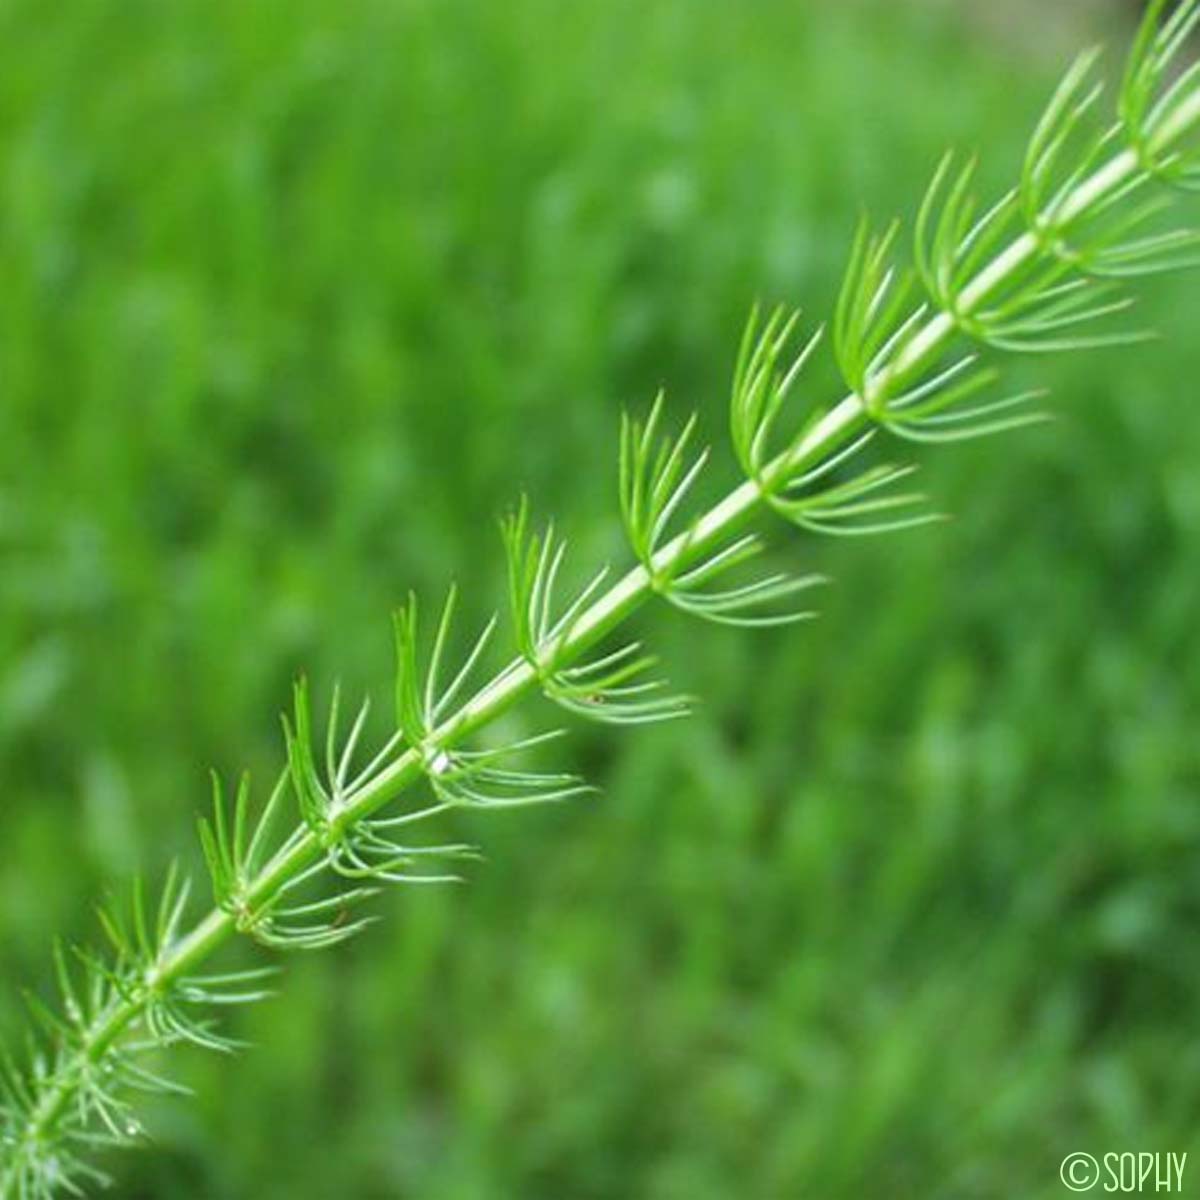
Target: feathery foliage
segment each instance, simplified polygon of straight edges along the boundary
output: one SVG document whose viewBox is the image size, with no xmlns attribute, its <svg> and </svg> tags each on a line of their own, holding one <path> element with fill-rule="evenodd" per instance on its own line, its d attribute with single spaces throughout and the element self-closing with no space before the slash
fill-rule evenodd
<svg viewBox="0 0 1200 1200">
<path fill-rule="evenodd" d="M 694 564 L 683 566 L 680 555 L 669 553 L 659 556 L 673 518 L 709 459 L 709 450 L 703 450 L 688 464 L 688 449 L 696 428 L 696 419 L 691 417 L 677 437 L 659 437 L 665 400 L 661 392 L 644 423 L 626 414 L 622 421 L 620 456 L 620 499 L 624 526 L 631 545 L 654 590 L 676 608 L 714 623 L 750 627 L 788 624 L 811 617 L 813 613 L 788 609 L 792 597 L 822 581 L 816 576 L 793 578 L 780 573 L 713 590 L 711 586 L 763 552 L 764 542 L 754 534 L 745 534 Z M 733 425 L 736 436 L 748 392 L 741 380 L 734 380 Z M 786 389 L 777 394 L 781 402 Z"/>
<path fill-rule="evenodd" d="M 812 615 L 793 604 L 819 580 L 809 575 L 740 576 L 765 547 L 747 526 L 764 508 L 811 532 L 854 535 L 897 531 L 935 519 L 906 484 L 912 464 L 874 462 L 867 455 L 888 434 L 908 442 L 954 441 L 1004 432 L 1036 420 L 1031 394 L 991 396 L 999 377 L 984 354 L 1097 348 L 1136 340 L 1142 333 L 1113 326 L 1128 309 L 1123 280 L 1192 264 L 1198 235 L 1163 224 L 1172 189 L 1195 188 L 1200 170 L 1189 136 L 1200 124 L 1200 66 L 1177 69 L 1178 56 L 1200 20 L 1200 0 L 1168 8 L 1156 0 L 1133 47 L 1113 124 L 1094 129 L 1096 56 L 1086 55 L 1070 70 L 1034 132 L 1017 187 L 987 207 L 974 196 L 975 166 L 943 160 L 918 212 L 912 270 L 895 264 L 899 225 L 857 231 L 831 327 L 831 345 L 850 394 L 834 405 L 813 409 L 790 436 L 780 431 L 802 373 L 822 343 L 821 331 L 798 339 L 799 315 L 752 313 L 736 362 L 730 412 L 732 441 L 747 481 L 706 513 L 683 512 L 709 455 L 694 448 L 695 421 L 668 437 L 661 395 L 644 420 L 625 418 L 620 445 L 620 509 L 637 565 L 613 583 L 604 568 L 561 602 L 567 546 L 551 525 L 536 533 L 524 501 L 503 523 L 516 658 L 489 679 L 476 680 L 498 628 L 491 620 L 454 669 L 449 667 L 457 594 L 451 589 L 426 652 L 413 598 L 396 615 L 397 682 L 394 731 L 373 753 L 359 754 L 369 708 L 360 706 L 343 739 L 336 689 L 321 744 L 317 743 L 307 684 L 299 682 L 284 728 L 286 766 L 258 813 L 245 776 L 230 800 L 214 778 L 212 813 L 199 826 L 215 907 L 189 926 L 189 882 L 173 868 L 154 902 L 137 883 L 129 903 L 101 911 L 102 948 L 54 946 L 59 1009 L 30 998 L 34 1030 L 26 1058 L 0 1061 L 0 1200 L 85 1194 L 104 1179 L 97 1162 L 109 1147 L 137 1139 L 136 1093 L 177 1091 L 158 1066 L 165 1050 L 182 1041 L 226 1053 L 235 1047 L 214 1021 L 219 1009 L 264 998 L 273 967 L 211 972 L 202 965 L 238 932 L 271 949 L 319 949 L 353 937 L 370 921 L 358 909 L 385 883 L 444 882 L 476 851 L 461 844 L 408 842 L 411 829 L 452 807 L 503 808 L 570 799 L 589 790 L 576 776 L 528 766 L 560 731 L 472 749 L 472 737 L 538 689 L 571 715 L 618 726 L 678 718 L 688 706 L 647 675 L 654 662 L 636 642 L 607 640 L 653 594 L 707 621 L 746 626 L 781 624 Z M 423 782 L 428 798 L 399 813 L 387 807 Z"/>
<path fill-rule="evenodd" d="M 520 652 L 530 666 L 548 698 L 573 714 L 611 724 L 642 724 L 687 715 L 686 700 L 661 694 L 666 684 L 644 677 L 655 664 L 654 658 L 643 654 L 635 641 L 579 662 L 579 621 L 602 590 L 610 570 L 606 567 L 597 572 L 560 614 L 556 613 L 555 592 L 566 555 L 567 543 L 556 536 L 552 523 L 541 535 L 530 531 L 529 506 L 524 500 L 502 523 L 501 528 L 508 559 L 510 611 Z"/>
</svg>

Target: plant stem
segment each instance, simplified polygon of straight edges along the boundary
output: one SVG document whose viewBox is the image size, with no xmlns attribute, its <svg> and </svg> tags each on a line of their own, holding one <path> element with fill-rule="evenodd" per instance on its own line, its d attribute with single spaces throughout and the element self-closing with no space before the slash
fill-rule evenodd
<svg viewBox="0 0 1200 1200">
<path fill-rule="evenodd" d="M 238 931 L 235 916 L 215 907 L 169 949 L 147 974 L 139 994 L 112 1002 L 85 1033 L 81 1045 L 42 1092 L 0 1181 L 0 1200 L 12 1200 L 19 1192 L 22 1156 L 53 1137 L 54 1126 L 69 1106 L 80 1078 L 103 1057 L 142 1014 L 150 997 L 189 975 Z M 755 481 L 741 484 L 699 519 L 689 532 L 675 537 L 654 556 L 654 573 L 640 566 L 628 572 L 582 613 L 562 642 L 555 658 L 563 665 L 578 658 L 626 620 L 655 593 L 652 574 L 670 578 L 739 531 L 762 508 L 763 496 Z M 434 732 L 430 742 L 449 749 L 490 723 L 540 687 L 538 673 L 525 659 L 516 659 Z M 798 442 L 774 462 L 768 470 L 791 469 L 822 460 L 872 423 L 862 398 L 852 393 L 833 406 Z M 424 761 L 419 748 L 409 748 L 383 771 L 343 802 L 332 824 L 332 834 L 342 833 L 392 801 L 424 775 Z M 320 838 L 308 829 L 287 842 L 248 885 L 245 896 L 251 906 L 269 901 L 281 887 L 320 860 L 326 852 Z M 974 311 L 1046 249 L 1034 233 L 1026 231 L 984 267 L 963 290 L 961 316 Z M 1119 189 L 1145 169 L 1135 152 L 1125 149 L 1083 181 L 1057 211 L 1058 220 L 1070 220 Z M 890 369 L 900 376 L 925 369 L 959 332 L 955 316 L 938 311 L 913 335 Z M 1159 154 L 1200 123 L 1199 90 L 1161 131 L 1152 150 Z"/>
</svg>

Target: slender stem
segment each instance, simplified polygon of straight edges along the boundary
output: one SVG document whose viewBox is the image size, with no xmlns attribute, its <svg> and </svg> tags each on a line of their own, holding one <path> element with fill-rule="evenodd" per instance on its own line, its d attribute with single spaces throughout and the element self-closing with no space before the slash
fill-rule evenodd
<svg viewBox="0 0 1200 1200">
<path fill-rule="evenodd" d="M 238 931 L 234 916 L 216 907 L 154 964 L 137 996 L 115 1000 L 94 1022 L 74 1056 L 62 1065 L 30 1114 L 15 1152 L 0 1179 L 0 1200 L 11 1200 L 19 1193 L 22 1156 L 52 1136 L 54 1125 L 68 1108 L 80 1077 L 101 1059 L 144 1012 L 150 997 L 191 974 Z M 654 572 L 672 577 L 738 532 L 760 509 L 763 498 L 756 482 L 742 483 L 698 520 L 693 527 L 664 546 L 653 559 Z M 564 664 L 577 659 L 628 618 L 655 593 L 650 572 L 640 566 L 628 572 L 582 613 L 562 642 L 559 660 Z M 537 672 L 522 658 L 511 663 L 433 733 L 431 741 L 449 749 L 499 717 L 539 687 Z M 872 420 L 861 397 L 852 393 L 833 406 L 799 441 L 768 467 L 768 473 L 819 461 L 866 427 Z M 423 759 L 412 747 L 343 802 L 332 833 L 343 832 L 397 798 L 423 775 Z M 269 901 L 284 886 L 326 854 L 320 838 L 306 829 L 270 860 L 246 888 L 245 899 L 252 906 Z M 1039 239 L 1027 231 L 1001 252 L 963 289 L 960 316 L 974 311 L 1043 251 Z M 1073 219 L 1126 183 L 1143 169 L 1135 152 L 1125 149 L 1081 183 L 1057 211 L 1059 219 Z M 890 369 L 900 376 L 919 370 L 944 351 L 959 329 L 954 317 L 940 312 L 932 316 L 907 343 Z M 1177 108 L 1157 136 L 1153 150 L 1160 153 L 1200 123 L 1199 92 Z"/>
</svg>

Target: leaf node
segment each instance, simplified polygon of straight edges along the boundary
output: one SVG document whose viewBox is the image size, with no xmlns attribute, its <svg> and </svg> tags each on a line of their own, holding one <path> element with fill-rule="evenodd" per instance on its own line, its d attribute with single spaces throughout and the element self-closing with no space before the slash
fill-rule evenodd
<svg viewBox="0 0 1200 1200">
<path fill-rule="evenodd" d="M 544 693 L 559 706 L 579 716 L 607 724 L 641 724 L 684 717 L 690 709 L 685 697 L 664 695 L 665 683 L 645 677 L 657 660 L 643 653 L 639 643 L 631 642 L 578 663 L 569 653 L 581 617 L 599 593 L 609 573 L 607 567 L 598 572 L 560 613 L 556 601 L 556 590 L 568 544 L 556 536 L 552 523 L 540 534 L 531 531 L 528 504 L 525 500 L 501 522 L 508 564 L 509 600 L 519 651 L 536 675 Z"/>
</svg>

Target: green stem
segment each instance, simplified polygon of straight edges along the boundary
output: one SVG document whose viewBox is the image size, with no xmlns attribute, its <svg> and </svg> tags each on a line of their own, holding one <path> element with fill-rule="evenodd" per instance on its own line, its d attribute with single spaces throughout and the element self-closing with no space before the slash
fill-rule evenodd
<svg viewBox="0 0 1200 1200">
<path fill-rule="evenodd" d="M 94 1022 L 74 1056 L 61 1065 L 53 1082 L 44 1088 L 0 1181 L 0 1200 L 15 1200 L 24 1160 L 52 1136 L 86 1070 L 99 1062 L 141 1016 L 150 997 L 191 974 L 238 931 L 235 916 L 215 907 L 187 934 L 174 944 L 150 971 L 138 996 L 117 1000 Z M 758 513 L 764 499 L 756 483 L 748 480 L 702 516 L 692 529 L 669 542 L 654 558 L 654 569 L 668 577 L 698 560 L 743 528 Z M 432 742 L 450 749 L 539 689 L 537 672 L 520 658 L 508 666 L 432 734 Z M 639 566 L 626 574 L 580 616 L 561 647 L 561 662 L 574 661 L 626 620 L 655 593 L 649 571 Z M 860 396 L 851 394 L 832 407 L 814 427 L 767 470 L 793 469 L 822 459 L 868 426 L 872 420 Z M 341 833 L 393 801 L 424 774 L 421 751 L 411 748 L 343 803 L 331 832 Z M 321 839 L 307 829 L 276 854 L 250 883 L 244 896 L 250 907 L 267 902 L 286 884 L 326 854 Z M 1025 232 L 999 254 L 963 289 L 962 313 L 974 311 L 1043 251 L 1037 237 Z M 1136 154 L 1126 149 L 1081 183 L 1057 215 L 1069 221 L 1121 187 L 1142 169 Z M 890 369 L 901 377 L 929 366 L 959 332 L 951 315 L 938 312 L 911 338 Z M 1200 90 L 1161 131 L 1154 150 L 1160 153 L 1200 123 Z"/>
</svg>

